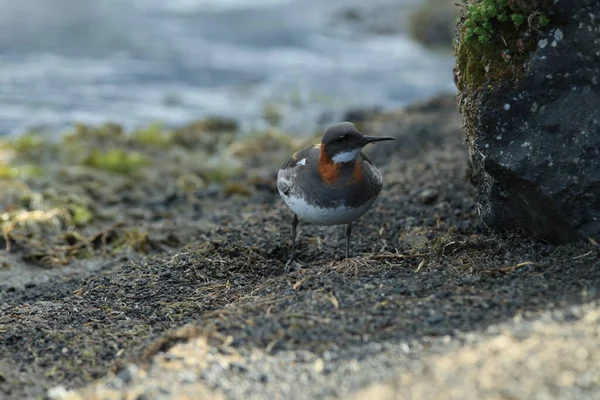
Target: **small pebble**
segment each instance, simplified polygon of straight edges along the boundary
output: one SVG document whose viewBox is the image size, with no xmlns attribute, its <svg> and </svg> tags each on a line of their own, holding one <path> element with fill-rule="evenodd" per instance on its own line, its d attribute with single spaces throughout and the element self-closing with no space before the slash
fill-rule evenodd
<svg viewBox="0 0 600 400">
<path fill-rule="evenodd" d="M 315 362 L 313 367 L 315 372 L 318 373 L 324 372 L 323 371 L 325 366 L 323 360 L 320 358 L 318 358 Z"/>
<path fill-rule="evenodd" d="M 418 196 L 420 202 L 424 204 L 432 204 L 437 198 L 439 194 L 438 190 L 434 188 L 429 188 L 420 192 Z"/>
</svg>

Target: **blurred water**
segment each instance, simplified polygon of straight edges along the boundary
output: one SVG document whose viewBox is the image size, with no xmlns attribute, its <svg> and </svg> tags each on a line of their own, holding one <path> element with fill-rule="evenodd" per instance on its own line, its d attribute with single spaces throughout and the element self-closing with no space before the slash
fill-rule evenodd
<svg viewBox="0 0 600 400">
<path fill-rule="evenodd" d="M 100 123 L 110 120 L 132 127 L 158 120 L 177 125 L 211 114 L 234 116 L 244 122 L 246 128 L 264 125 L 262 115 L 267 105 L 284 111 L 284 127 L 299 132 L 309 132 L 319 123 L 329 123 L 339 117 L 341 111 L 354 106 L 396 106 L 427 97 L 440 91 L 454 90 L 451 69 L 454 62 L 449 54 L 433 54 L 402 35 L 378 36 L 353 31 L 334 17 L 352 1 L 327 0 L 0 0 L 0 134 L 14 134 L 35 126 L 59 131 L 75 122 Z"/>
</svg>

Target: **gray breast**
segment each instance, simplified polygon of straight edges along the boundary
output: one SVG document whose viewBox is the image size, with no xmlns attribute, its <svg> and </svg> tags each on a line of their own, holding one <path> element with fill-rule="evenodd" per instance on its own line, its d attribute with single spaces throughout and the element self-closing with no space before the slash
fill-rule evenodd
<svg viewBox="0 0 600 400">
<path fill-rule="evenodd" d="M 352 174 L 355 166 L 351 165 L 342 168 L 340 179 L 331 185 L 323 182 L 318 172 L 317 162 L 318 150 L 315 155 L 312 151 L 307 160 L 306 165 L 294 168 L 294 171 L 287 176 L 288 180 L 295 182 L 289 189 L 290 195 L 304 197 L 307 202 L 318 207 L 326 207 L 326 208 L 343 206 L 350 207 L 358 207 L 377 197 L 382 187 L 382 178 L 380 172 L 365 158 L 358 156 L 364 177 L 361 181 L 352 183 Z"/>
</svg>

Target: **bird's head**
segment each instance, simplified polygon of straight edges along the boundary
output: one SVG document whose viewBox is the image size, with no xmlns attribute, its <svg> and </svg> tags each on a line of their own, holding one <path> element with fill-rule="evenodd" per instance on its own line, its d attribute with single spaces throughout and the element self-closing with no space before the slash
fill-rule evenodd
<svg viewBox="0 0 600 400">
<path fill-rule="evenodd" d="M 394 137 L 386 137 L 368 136 L 363 134 L 356 129 L 355 125 L 349 122 L 342 122 L 332 126 L 326 130 L 321 142 L 321 151 L 331 163 L 335 164 L 350 163 L 355 162 L 363 147 L 370 143 L 388 140 L 394 140 Z"/>
</svg>

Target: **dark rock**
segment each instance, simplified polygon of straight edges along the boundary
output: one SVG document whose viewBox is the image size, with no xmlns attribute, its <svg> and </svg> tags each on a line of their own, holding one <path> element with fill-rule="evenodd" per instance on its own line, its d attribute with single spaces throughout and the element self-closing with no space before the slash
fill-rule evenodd
<svg viewBox="0 0 600 400">
<path fill-rule="evenodd" d="M 530 52 L 523 54 L 522 63 L 504 60 L 508 78 L 497 79 L 502 63 L 486 65 L 484 81 L 476 82 L 476 65 L 467 60 L 461 49 L 464 33 L 460 26 L 455 76 L 459 92 L 459 107 L 463 116 L 470 156 L 471 178 L 478 189 L 479 211 L 485 225 L 496 230 L 520 230 L 552 243 L 570 242 L 585 237 L 600 238 L 600 51 L 600 34 L 597 29 L 600 16 L 600 2 L 589 0 L 560 0 L 547 11 L 551 23 L 544 28 L 521 32 L 520 38 L 531 37 Z M 518 48 L 527 48 L 528 44 L 515 38 Z M 499 46 L 493 51 L 506 52 L 498 42 Z M 489 71 L 494 68 L 496 72 L 494 77 Z"/>
</svg>

